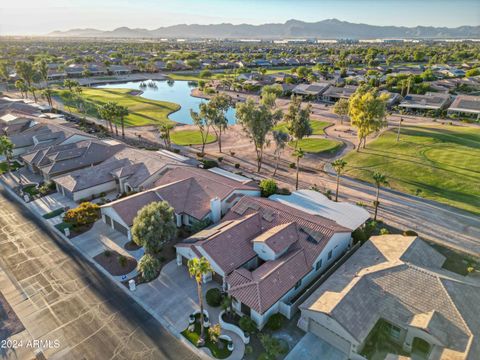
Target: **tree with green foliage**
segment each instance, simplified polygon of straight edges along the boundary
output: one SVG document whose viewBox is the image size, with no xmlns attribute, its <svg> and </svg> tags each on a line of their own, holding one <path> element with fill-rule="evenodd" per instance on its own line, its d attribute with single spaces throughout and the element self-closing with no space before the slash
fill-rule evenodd
<svg viewBox="0 0 480 360">
<path fill-rule="evenodd" d="M 164 141 L 165 147 L 165 148 L 170 150 L 171 148 L 171 132 L 174 128 L 176 126 L 172 123 L 164 123 L 166 124 L 161 124 L 158 128 L 160 136 L 160 138 Z"/>
<path fill-rule="evenodd" d="M 98 107 L 97 111 L 100 117 L 101 118 L 107 121 L 111 133 L 113 133 L 113 128 L 112 123 L 114 120 L 114 116 L 113 109 L 110 102 L 105 104 Z"/>
<path fill-rule="evenodd" d="M 201 153 L 204 153 L 205 146 L 208 140 L 208 138 L 212 124 L 213 119 L 216 117 L 216 113 L 214 109 L 206 103 L 199 104 L 199 112 L 196 112 L 190 109 L 190 112 L 193 124 L 197 126 L 199 130 L 201 136 L 202 146 Z"/>
<path fill-rule="evenodd" d="M 34 65 L 29 61 L 17 61 L 15 65 L 15 69 L 17 74 L 25 83 L 29 92 L 31 90 L 35 103 L 37 100 L 35 92 L 35 89 L 33 85 L 36 79 L 38 74 L 35 69 Z"/>
<path fill-rule="evenodd" d="M 304 152 L 300 147 L 293 152 L 293 155 L 296 159 L 296 178 L 295 189 L 298 190 L 299 180 L 300 163 L 300 159 L 304 157 L 305 153 Z"/>
<path fill-rule="evenodd" d="M 264 197 L 268 197 L 276 193 L 278 186 L 274 179 L 262 179 L 259 184 L 259 185 L 261 192 L 261 196 Z"/>
<path fill-rule="evenodd" d="M 339 185 L 340 181 L 340 177 L 347 163 L 345 160 L 341 159 L 337 159 L 331 163 L 332 166 L 336 172 L 336 190 L 335 199 L 336 203 L 338 201 Z"/>
<path fill-rule="evenodd" d="M 151 254 L 146 254 L 141 257 L 137 266 L 138 270 L 145 281 L 150 281 L 154 279 L 158 275 L 161 264 L 160 260 L 156 257 Z"/>
<path fill-rule="evenodd" d="M 8 136 L 4 135 L 0 137 L 0 154 L 4 156 L 5 156 L 7 167 L 8 172 L 10 172 L 10 162 L 13 155 L 13 152 L 14 146 L 12 142 L 9 138 Z"/>
<path fill-rule="evenodd" d="M 80 86 L 80 83 L 79 85 L 78 81 L 70 79 L 65 79 L 63 83 L 63 87 L 68 89 L 70 93 L 71 91 L 72 93 L 73 88 Z"/>
<path fill-rule="evenodd" d="M 20 80 L 16 80 L 15 85 L 16 89 L 20 92 L 21 95 L 23 97 L 21 98 L 28 97 L 28 88 L 24 80 L 22 79 L 18 79 Z"/>
<path fill-rule="evenodd" d="M 287 123 L 287 128 L 290 136 L 294 139 L 295 143 L 295 149 L 297 149 L 299 140 L 312 135 L 313 131 L 310 121 L 311 106 L 309 103 L 306 107 L 302 107 L 302 98 L 298 96 L 292 96 L 290 104 L 287 112 L 284 117 L 284 119 Z"/>
<path fill-rule="evenodd" d="M 45 87 L 48 87 L 48 66 L 47 62 L 43 59 L 35 63 L 35 66 L 36 70 L 41 77 L 42 79 L 45 83 Z"/>
<path fill-rule="evenodd" d="M 276 97 L 280 97 L 283 93 L 283 90 L 281 86 L 282 85 L 276 84 L 272 85 L 267 85 L 263 86 L 261 93 L 261 95 L 262 97 L 266 95 L 267 94 L 271 94 L 273 93 Z"/>
<path fill-rule="evenodd" d="M 89 202 L 83 202 L 77 207 L 69 210 L 65 213 L 63 221 L 70 224 L 74 227 L 84 226 L 92 224 L 99 219 L 100 215 L 100 207 L 96 204 Z"/>
<path fill-rule="evenodd" d="M 221 93 L 211 98 L 207 105 L 209 107 L 212 109 L 211 113 L 213 116 L 211 123 L 213 129 L 218 140 L 219 152 L 222 153 L 222 133 L 227 129 L 228 125 L 228 119 L 226 115 L 228 111 L 233 105 L 233 101 L 231 97 L 225 94 Z"/>
<path fill-rule="evenodd" d="M 129 111 L 127 107 L 119 105 L 116 103 L 114 103 L 114 116 L 118 119 L 119 119 L 121 126 L 122 138 L 125 138 L 125 117 L 129 116 Z"/>
<path fill-rule="evenodd" d="M 1 62 L 0 63 L 0 79 L 4 81 L 5 83 L 5 90 L 9 91 L 8 90 L 8 86 L 9 74 L 7 63 L 8 62 L 3 61 Z"/>
<path fill-rule="evenodd" d="M 187 265 L 190 276 L 194 278 L 197 284 L 197 293 L 199 302 L 200 310 L 200 324 L 201 328 L 200 335 L 197 346 L 203 346 L 205 342 L 204 319 L 203 293 L 202 290 L 203 278 L 209 274 L 213 273 L 213 269 L 208 261 L 204 256 L 200 258 L 193 258 L 188 261 Z"/>
<path fill-rule="evenodd" d="M 337 101 L 333 107 L 333 111 L 336 115 L 340 116 L 341 124 L 343 124 L 343 122 L 348 115 L 349 113 L 349 101 L 348 99 L 344 99 L 342 98 Z"/>
<path fill-rule="evenodd" d="M 375 183 L 376 189 L 376 198 L 374 202 L 374 209 L 375 207 L 374 214 L 374 221 L 378 220 L 377 219 L 377 215 L 379 203 L 380 187 L 383 185 L 388 185 L 388 181 L 385 175 L 379 172 L 374 172 L 372 176 L 373 179 Z"/>
<path fill-rule="evenodd" d="M 144 247 L 146 253 L 151 254 L 155 254 L 159 252 L 164 244 L 172 240 L 176 235 L 177 228 L 176 226 L 174 209 L 165 201 L 158 202 L 153 202 L 145 206 L 139 210 L 136 216 L 133 220 L 133 225 L 131 231 L 133 241 L 138 245 Z"/>
<path fill-rule="evenodd" d="M 275 168 L 273 174 L 273 176 L 275 176 L 278 169 L 281 154 L 285 148 L 290 138 L 288 134 L 284 132 L 280 131 L 274 131 L 273 130 L 272 135 L 275 145 L 274 155 L 275 159 Z"/>
<path fill-rule="evenodd" d="M 257 105 L 252 99 L 248 99 L 246 102 L 237 105 L 236 116 L 237 121 L 242 127 L 248 138 L 253 142 L 256 153 L 257 165 L 257 172 L 261 171 L 264 149 L 268 144 L 267 135 L 272 129 L 275 124 L 281 119 L 282 115 L 280 110 L 274 110 L 271 106 L 270 99 L 268 103 L 261 103 Z"/>
<path fill-rule="evenodd" d="M 268 334 L 263 334 L 263 333 L 259 335 L 260 341 L 265 351 L 261 356 L 262 360 L 276 360 L 279 355 L 288 350 L 284 348 L 279 340 Z"/>
<path fill-rule="evenodd" d="M 349 100 L 349 115 L 351 120 L 351 124 L 357 129 L 358 142 L 357 150 L 358 152 L 363 143 L 363 148 L 365 148 L 367 136 L 382 129 L 387 124 L 386 119 L 386 102 L 388 98 L 388 94 L 379 94 L 377 88 L 372 88 L 367 85 L 364 85 L 359 87 Z"/>
<path fill-rule="evenodd" d="M 41 92 L 42 97 L 46 100 L 47 100 L 47 102 L 51 109 L 53 107 L 53 103 L 52 99 L 53 95 L 53 91 L 49 88 L 48 87 L 44 89 Z"/>
</svg>

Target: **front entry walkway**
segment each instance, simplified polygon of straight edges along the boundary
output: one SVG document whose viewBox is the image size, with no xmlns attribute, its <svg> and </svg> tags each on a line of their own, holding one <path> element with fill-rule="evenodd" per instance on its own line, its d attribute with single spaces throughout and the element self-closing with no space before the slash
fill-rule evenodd
<svg viewBox="0 0 480 360">
<path fill-rule="evenodd" d="M 148 306 L 149 310 L 154 312 L 164 319 L 180 333 L 186 329 L 188 325 L 188 318 L 190 314 L 199 309 L 196 282 L 189 275 L 185 266 L 178 266 L 175 259 L 165 265 L 162 269 L 159 277 L 153 281 L 149 283 L 139 285 L 133 295 L 139 298 L 144 306 Z M 222 334 L 228 335 L 232 338 L 235 348 L 229 359 L 242 359 L 244 352 L 245 346 L 239 336 L 231 332 L 222 329 Z M 221 311 L 220 307 L 215 308 L 211 307 L 204 300 L 204 307 L 208 312 L 210 321 L 212 325 L 218 323 L 218 318 Z M 203 297 L 205 300 L 205 293 L 212 288 L 220 288 L 219 284 L 213 281 L 203 284 Z"/>
</svg>

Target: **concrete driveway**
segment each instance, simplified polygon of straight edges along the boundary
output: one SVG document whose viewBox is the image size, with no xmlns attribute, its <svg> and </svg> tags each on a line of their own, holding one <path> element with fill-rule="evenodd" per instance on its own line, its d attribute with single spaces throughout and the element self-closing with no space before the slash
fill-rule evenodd
<svg viewBox="0 0 480 360">
<path fill-rule="evenodd" d="M 294 360 L 298 359 L 307 360 L 346 360 L 349 358 L 346 354 L 319 338 L 315 335 L 311 333 L 307 333 L 297 344 L 290 352 L 286 357 L 285 360 Z"/>
</svg>

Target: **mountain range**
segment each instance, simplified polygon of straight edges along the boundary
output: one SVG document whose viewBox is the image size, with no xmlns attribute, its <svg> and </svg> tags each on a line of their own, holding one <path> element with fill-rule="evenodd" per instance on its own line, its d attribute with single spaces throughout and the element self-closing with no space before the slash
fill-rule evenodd
<svg viewBox="0 0 480 360">
<path fill-rule="evenodd" d="M 328 19 L 313 23 L 296 20 L 290 20 L 284 23 L 276 23 L 257 25 L 241 24 L 237 25 L 226 23 L 221 24 L 201 25 L 196 24 L 188 25 L 184 24 L 162 27 L 152 30 L 137 28 L 120 27 L 112 31 L 106 31 L 94 29 L 74 29 L 66 31 L 55 31 L 47 35 L 54 37 L 87 37 L 110 38 L 183 38 L 190 39 L 194 38 L 231 39 L 283 39 L 306 38 L 329 39 L 352 39 L 421 38 L 447 38 L 480 38 L 480 26 L 463 26 L 455 28 L 418 26 L 414 27 L 382 26 L 352 23 L 335 19 Z"/>
</svg>

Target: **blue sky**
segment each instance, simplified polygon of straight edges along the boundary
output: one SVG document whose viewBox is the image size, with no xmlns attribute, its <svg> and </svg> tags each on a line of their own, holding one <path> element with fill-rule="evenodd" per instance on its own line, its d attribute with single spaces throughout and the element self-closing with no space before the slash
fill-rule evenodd
<svg viewBox="0 0 480 360">
<path fill-rule="evenodd" d="M 379 25 L 395 25 L 414 26 L 418 25 L 455 27 L 462 25 L 480 25 L 480 1 L 476 0 L 300 0 L 0 0 L 0 35 L 19 34 L 44 34 L 54 30 L 65 30 L 73 28 L 95 28 L 109 30 L 122 26 L 147 28 L 152 29 L 165 26 L 183 23 L 197 23 L 204 24 L 228 22 L 237 24 L 242 23 L 259 24 L 269 22 L 284 22 L 291 18 L 307 21 L 317 21 L 329 18 L 335 18 L 346 21 Z"/>
</svg>

